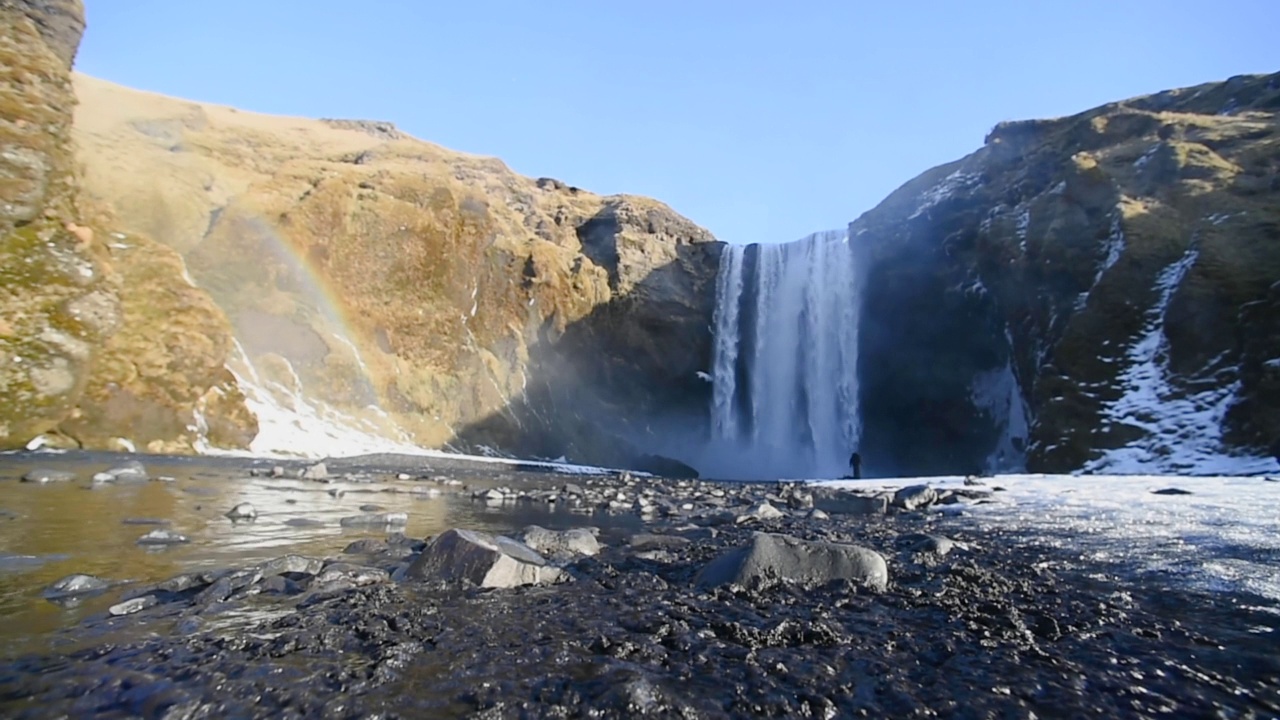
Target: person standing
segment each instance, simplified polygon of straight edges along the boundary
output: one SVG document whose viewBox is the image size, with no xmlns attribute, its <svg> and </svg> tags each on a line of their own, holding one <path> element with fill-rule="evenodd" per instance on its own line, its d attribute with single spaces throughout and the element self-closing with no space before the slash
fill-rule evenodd
<svg viewBox="0 0 1280 720">
<path fill-rule="evenodd" d="M 861 479 L 861 468 L 862 460 L 860 454 L 856 451 L 852 453 L 849 461 L 852 473 L 851 477 L 854 479 Z"/>
</svg>

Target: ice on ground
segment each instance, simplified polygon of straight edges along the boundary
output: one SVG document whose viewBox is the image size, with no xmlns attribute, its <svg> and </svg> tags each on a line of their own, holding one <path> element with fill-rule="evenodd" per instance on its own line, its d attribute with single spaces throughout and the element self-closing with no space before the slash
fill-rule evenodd
<svg viewBox="0 0 1280 720">
<path fill-rule="evenodd" d="M 1186 585 L 1203 592 L 1247 592 L 1270 600 L 1275 611 L 1280 612 L 1280 484 L 1263 477 L 1195 477 L 1160 475 L 1052 475 L 1016 474 L 981 479 L 987 489 L 999 486 L 1006 490 L 992 493 L 992 503 L 940 506 L 944 512 L 960 512 L 983 529 L 1014 528 L 1029 530 L 1056 547 L 1078 551 L 1082 559 L 1136 572 L 1148 579 Z M 852 481 L 819 481 L 824 486 L 886 490 L 926 483 L 937 489 L 964 487 L 961 476 Z M 1186 495 L 1158 495 L 1153 492 L 1173 487 L 1191 492 Z M 1272 460 L 1270 469 L 1280 475 L 1280 467 Z"/>
</svg>

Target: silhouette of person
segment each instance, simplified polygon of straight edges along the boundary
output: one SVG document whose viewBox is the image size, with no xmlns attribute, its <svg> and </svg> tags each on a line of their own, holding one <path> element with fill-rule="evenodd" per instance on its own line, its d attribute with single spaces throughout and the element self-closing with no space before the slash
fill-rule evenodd
<svg viewBox="0 0 1280 720">
<path fill-rule="evenodd" d="M 856 451 L 852 453 L 849 461 L 852 473 L 852 479 L 861 479 L 861 468 L 862 460 L 860 454 Z"/>
</svg>

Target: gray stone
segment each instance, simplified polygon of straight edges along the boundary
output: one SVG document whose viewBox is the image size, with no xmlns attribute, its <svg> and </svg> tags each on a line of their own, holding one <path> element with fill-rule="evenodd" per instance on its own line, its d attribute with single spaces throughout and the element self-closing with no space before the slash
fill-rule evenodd
<svg viewBox="0 0 1280 720">
<path fill-rule="evenodd" d="M 269 560 L 258 565 L 257 568 L 264 578 L 285 574 L 298 574 L 315 575 L 323 569 L 325 563 L 322 559 L 290 554 Z"/>
<path fill-rule="evenodd" d="M 337 562 L 328 564 L 314 579 L 313 586 L 328 586 L 330 590 L 338 586 L 347 587 L 357 587 L 386 582 L 390 580 L 390 575 L 387 571 L 377 568 L 354 564 Z"/>
<path fill-rule="evenodd" d="M 360 512 L 364 512 L 375 513 L 384 511 L 385 507 L 380 505 L 374 504 L 364 504 L 359 507 Z"/>
<path fill-rule="evenodd" d="M 634 551 L 640 552 L 654 550 L 669 550 L 680 549 L 691 544 L 691 540 L 687 537 L 672 535 L 666 535 L 646 533 L 640 533 L 631 537 L 628 542 L 628 546 Z"/>
<path fill-rule="evenodd" d="M 319 527 L 324 525 L 324 522 L 315 519 L 303 517 L 299 517 L 295 518 L 291 518 L 284 521 L 284 524 L 293 527 Z"/>
<path fill-rule="evenodd" d="M 382 527 L 404 525 L 408 522 L 407 512 L 390 512 L 343 517 L 340 521 L 341 527 Z"/>
<path fill-rule="evenodd" d="M 847 490 L 828 488 L 819 488 L 814 491 L 814 507 L 832 515 L 842 514 L 851 515 L 880 515 L 887 513 L 888 501 L 887 497 L 880 495 L 869 496 L 855 493 Z"/>
<path fill-rule="evenodd" d="M 826 512 L 817 508 L 813 508 L 807 513 L 806 517 L 811 520 L 818 521 L 825 521 L 830 519 L 830 515 Z"/>
<path fill-rule="evenodd" d="M 561 531 L 553 531 L 537 526 L 527 526 L 523 532 L 522 539 L 525 544 L 535 551 L 544 555 L 563 553 L 578 555 L 594 556 L 600 552 L 601 547 L 594 532 L 587 528 L 577 528 Z"/>
<path fill-rule="evenodd" d="M 100 474 L 110 475 L 112 479 L 109 481 L 124 482 L 135 482 L 146 481 L 149 479 L 149 475 L 144 465 L 138 461 L 129 461 L 119 466 L 114 467 Z"/>
<path fill-rule="evenodd" d="M 818 586 L 830 581 L 842 579 L 861 582 L 873 588 L 883 590 L 888 583 L 888 568 L 884 557 L 872 550 L 854 545 L 817 541 L 806 541 L 780 534 L 756 533 L 749 545 L 729 551 L 704 567 L 696 579 L 698 586 L 709 587 L 733 583 L 741 585 L 769 585 L 786 580 L 808 587 Z"/>
<path fill-rule="evenodd" d="M 505 588 L 531 584 L 545 584 L 560 580 L 561 570 L 548 566 L 545 559 L 527 545 L 506 537 L 462 529 L 451 529 L 432 539 L 409 568 L 407 576 L 417 579 L 435 579 L 450 583 L 467 582 L 480 587 Z"/>
<path fill-rule="evenodd" d="M 144 545 L 167 545 L 188 543 L 190 539 L 186 536 L 166 529 L 155 529 L 137 539 L 137 543 Z"/>
<path fill-rule="evenodd" d="M 301 475 L 301 479 L 320 481 L 325 480 L 329 478 L 329 474 L 325 463 L 321 462 L 313 465 L 305 469 Z"/>
<path fill-rule="evenodd" d="M 934 554 L 940 557 L 946 555 L 957 547 L 957 543 L 949 538 L 940 535 L 916 533 L 903 537 L 902 540 L 912 552 L 930 554 Z"/>
<path fill-rule="evenodd" d="M 36 468 L 24 474 L 21 478 L 22 482 L 45 484 L 57 482 L 66 482 L 75 480 L 77 476 L 74 472 L 53 469 L 41 468 Z"/>
<path fill-rule="evenodd" d="M 257 518 L 257 512 L 255 507 L 250 503 L 239 503 L 224 515 L 232 520 L 251 520 Z"/>
<path fill-rule="evenodd" d="M 102 591 L 110 586 L 110 582 L 94 576 L 83 574 L 73 574 L 55 581 L 44 590 L 43 596 L 47 598 L 59 598 L 91 593 Z"/>
<path fill-rule="evenodd" d="M 144 595 L 113 605 L 108 609 L 108 613 L 113 616 L 120 616 L 132 614 L 159 604 L 159 600 L 153 595 Z"/>
<path fill-rule="evenodd" d="M 915 485 L 902 488 L 895 492 L 892 503 L 895 507 L 910 511 L 926 508 L 938 501 L 938 492 L 928 485 Z"/>
</svg>

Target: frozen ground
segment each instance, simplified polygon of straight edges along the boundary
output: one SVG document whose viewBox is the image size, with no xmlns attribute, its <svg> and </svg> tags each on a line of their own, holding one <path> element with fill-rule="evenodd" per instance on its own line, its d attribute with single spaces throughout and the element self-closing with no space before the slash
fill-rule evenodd
<svg viewBox="0 0 1280 720">
<path fill-rule="evenodd" d="M 1227 590 L 1256 595 L 1273 603 L 1280 602 L 1280 482 L 1266 477 L 1198 477 L 1147 475 L 1039 475 L 1021 474 L 980 479 L 986 488 L 1002 488 L 988 503 L 940 506 L 941 511 L 963 514 L 981 526 L 1017 527 L 1036 535 L 1042 543 L 1079 551 L 1082 562 L 1099 562 L 1118 571 L 1133 571 L 1153 582 L 1177 583 L 1208 592 Z M 939 489 L 965 487 L 963 476 L 853 481 L 822 481 L 823 485 L 894 490 L 908 485 L 927 484 Z M 1156 494 L 1173 488 L 1190 494 Z"/>
</svg>

